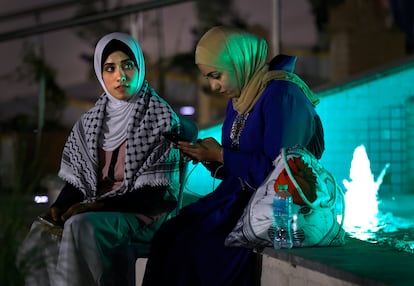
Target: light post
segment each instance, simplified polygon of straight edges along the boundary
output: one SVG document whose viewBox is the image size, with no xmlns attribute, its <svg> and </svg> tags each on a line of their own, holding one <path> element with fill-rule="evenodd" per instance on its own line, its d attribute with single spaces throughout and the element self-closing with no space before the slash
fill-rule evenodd
<svg viewBox="0 0 414 286">
<path fill-rule="evenodd" d="M 272 7 L 271 11 L 272 15 L 271 16 L 272 21 L 271 30 L 271 35 L 272 55 L 276 55 L 280 53 L 281 31 L 281 0 L 272 0 Z"/>
</svg>

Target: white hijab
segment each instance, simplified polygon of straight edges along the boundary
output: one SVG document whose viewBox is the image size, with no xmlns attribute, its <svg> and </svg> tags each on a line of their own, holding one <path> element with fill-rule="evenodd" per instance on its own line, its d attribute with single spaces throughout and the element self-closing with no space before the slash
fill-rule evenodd
<svg viewBox="0 0 414 286">
<path fill-rule="evenodd" d="M 108 102 L 105 109 L 106 113 L 103 123 L 103 131 L 100 138 L 100 146 L 106 151 L 113 151 L 118 147 L 126 140 L 128 124 L 134 107 L 134 103 L 137 101 L 139 92 L 143 86 L 145 75 L 145 64 L 142 51 L 137 41 L 131 36 L 124 33 L 115 32 L 105 36 L 99 40 L 96 46 L 94 56 L 94 65 L 95 73 L 108 99 Z M 102 70 L 103 62 L 107 59 L 102 59 L 102 55 L 105 48 L 112 40 L 119 40 L 129 47 L 135 57 L 138 70 L 138 84 L 133 96 L 127 100 L 120 100 L 111 95 L 108 91 L 102 77 Z"/>
</svg>

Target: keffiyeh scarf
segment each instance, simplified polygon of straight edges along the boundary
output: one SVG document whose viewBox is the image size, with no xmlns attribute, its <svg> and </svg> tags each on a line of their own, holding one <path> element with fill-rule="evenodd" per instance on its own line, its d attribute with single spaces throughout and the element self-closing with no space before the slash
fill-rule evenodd
<svg viewBox="0 0 414 286">
<path fill-rule="evenodd" d="M 107 193 L 102 196 L 117 196 L 138 189 L 144 186 L 166 186 L 178 182 L 179 172 L 179 150 L 172 148 L 172 144 L 165 140 L 162 133 L 176 127 L 179 123 L 178 117 L 167 103 L 159 97 L 153 89 L 145 82 L 133 111 L 128 125 L 124 180 L 121 188 Z M 105 112 L 105 107 L 108 100 L 105 92 L 97 101 L 94 107 L 84 114 L 74 126 L 64 147 L 60 169 L 58 175 L 65 180 L 83 192 L 87 201 L 94 201 L 97 197 L 98 175 L 99 166 L 98 157 L 99 140 L 102 129 L 102 124 Z"/>
</svg>

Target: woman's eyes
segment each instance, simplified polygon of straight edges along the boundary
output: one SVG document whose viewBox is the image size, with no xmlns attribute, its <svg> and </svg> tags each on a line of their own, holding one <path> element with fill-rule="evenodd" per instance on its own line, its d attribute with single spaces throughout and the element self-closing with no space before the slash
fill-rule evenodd
<svg viewBox="0 0 414 286">
<path fill-rule="evenodd" d="M 130 61 L 126 62 L 122 64 L 122 68 L 125 70 L 130 70 L 134 69 L 134 65 L 135 66 L 133 61 Z"/>
<path fill-rule="evenodd" d="M 133 61 L 125 61 L 127 62 L 123 62 L 119 65 L 121 66 L 122 70 L 127 71 L 133 70 L 135 67 L 135 65 Z M 105 64 L 104 69 L 104 71 L 109 72 L 114 72 L 116 68 L 116 64 Z"/>
<path fill-rule="evenodd" d="M 115 67 L 110 65 L 106 65 L 104 69 L 104 71 L 109 72 L 113 72 L 115 69 Z"/>
<path fill-rule="evenodd" d="M 213 73 L 209 73 L 207 76 L 207 78 L 213 79 L 215 80 L 219 80 L 221 78 L 222 74 L 221 72 L 211 72 Z"/>
</svg>

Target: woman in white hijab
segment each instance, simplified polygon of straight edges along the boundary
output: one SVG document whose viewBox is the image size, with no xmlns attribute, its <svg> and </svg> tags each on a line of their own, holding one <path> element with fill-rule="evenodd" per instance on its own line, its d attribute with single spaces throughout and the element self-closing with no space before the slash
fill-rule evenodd
<svg viewBox="0 0 414 286">
<path fill-rule="evenodd" d="M 162 136 L 165 131 L 180 130 L 180 121 L 169 105 L 157 95 L 145 79 L 145 66 L 143 54 L 137 41 L 127 34 L 121 33 L 111 33 L 100 39 L 96 46 L 94 58 L 95 73 L 104 91 L 94 106 L 82 116 L 74 126 L 64 147 L 59 175 L 66 183 L 58 197 L 49 210 L 33 223 L 32 227 L 20 250 L 18 264 L 26 270 L 26 285 L 50 285 L 54 286 L 73 285 L 126 285 L 125 277 L 114 275 L 116 271 L 114 267 L 128 269 L 135 265 L 120 265 L 123 255 L 122 251 L 134 245 L 134 258 L 148 253 L 153 234 L 166 219 L 175 207 L 177 200 L 179 168 L 179 151 Z M 55 226 L 49 226 L 43 222 L 46 218 Z"/>
</svg>

